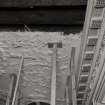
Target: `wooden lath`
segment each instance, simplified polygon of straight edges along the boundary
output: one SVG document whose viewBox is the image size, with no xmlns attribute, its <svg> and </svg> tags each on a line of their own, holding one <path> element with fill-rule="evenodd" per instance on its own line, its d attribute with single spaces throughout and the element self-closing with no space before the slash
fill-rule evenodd
<svg viewBox="0 0 105 105">
<path fill-rule="evenodd" d="M 20 65 L 18 71 L 16 82 L 15 87 L 12 85 L 14 85 L 13 81 L 14 83 L 14 77 L 15 76 L 11 75 L 11 81 L 8 95 L 6 102 L 6 105 L 11 105 L 9 104 L 14 105 L 15 105 L 17 93 L 19 85 L 21 74 L 24 61 L 23 55 L 21 58 Z M 13 99 L 11 100 L 12 95 L 13 95 Z M 13 90 L 14 87 L 14 92 Z"/>
</svg>

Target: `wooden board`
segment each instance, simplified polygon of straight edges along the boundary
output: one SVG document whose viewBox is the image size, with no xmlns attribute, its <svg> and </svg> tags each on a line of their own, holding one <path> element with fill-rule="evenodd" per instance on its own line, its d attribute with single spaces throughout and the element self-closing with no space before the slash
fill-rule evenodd
<svg viewBox="0 0 105 105">
<path fill-rule="evenodd" d="M 70 6 L 68 5 L 86 5 L 87 1 L 88 0 L 0 0 L 0 7 L 23 7 L 21 8 L 25 7 L 29 7 L 40 6 L 45 6 L 58 5 L 59 6 L 66 5 Z"/>
</svg>

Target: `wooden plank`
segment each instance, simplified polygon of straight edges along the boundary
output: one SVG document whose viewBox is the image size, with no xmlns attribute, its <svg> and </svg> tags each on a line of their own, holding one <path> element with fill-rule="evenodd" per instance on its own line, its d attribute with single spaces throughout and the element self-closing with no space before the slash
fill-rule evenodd
<svg viewBox="0 0 105 105">
<path fill-rule="evenodd" d="M 65 96 L 66 100 L 66 105 L 70 105 L 74 104 L 74 97 L 75 99 L 74 94 L 74 90 L 75 92 L 74 85 L 73 81 L 74 82 L 73 80 L 74 78 L 73 79 L 74 71 L 74 56 L 75 52 L 73 47 L 71 50 L 71 54 L 69 55 L 70 61 L 68 67 L 70 71 L 70 74 L 68 76 L 66 82 L 67 80 L 65 89 L 66 95 L 65 93 L 66 98 Z"/>
<path fill-rule="evenodd" d="M 73 105 L 77 105 L 77 104 L 76 91 L 75 84 L 76 84 L 75 80 L 75 76 L 73 74 L 72 79 L 72 97 Z"/>
<path fill-rule="evenodd" d="M 15 103 L 17 92 L 19 84 L 21 73 L 23 65 L 24 59 L 22 56 L 21 60 L 18 73 L 17 78 L 16 84 L 13 96 L 12 104 L 10 105 L 15 105 Z"/>
<path fill-rule="evenodd" d="M 71 75 L 72 76 L 70 72 L 70 75 L 69 74 L 66 81 L 65 94 L 65 101 L 66 105 L 72 105 L 72 79 Z M 70 67 L 70 66 L 69 65 L 69 67 Z"/>
<path fill-rule="evenodd" d="M 70 105 L 69 92 L 69 88 L 70 87 L 66 86 L 65 91 L 65 96 L 66 100 L 65 98 L 66 102 L 66 105 Z M 68 85 L 68 84 L 67 83 L 67 85 Z"/>
<path fill-rule="evenodd" d="M 76 88 L 75 75 L 76 75 L 75 70 L 75 60 L 74 62 L 75 56 L 75 49 L 73 46 L 71 52 L 70 58 L 71 56 L 69 66 L 70 72 L 70 76 L 68 76 L 67 80 L 66 93 L 66 101 L 67 105 L 73 105 L 71 104 L 76 105 L 77 105 L 76 92 Z M 67 94 L 67 92 L 68 92 L 68 93 Z M 68 100 L 68 98 L 69 98 L 69 99 Z"/>
<path fill-rule="evenodd" d="M 20 24 L 35 25 L 52 24 L 53 25 L 63 25 L 61 24 L 66 25 L 82 25 L 84 21 L 85 14 L 85 10 L 80 9 L 76 9 L 70 10 L 71 9 L 59 10 L 49 10 L 49 7 L 48 10 L 45 10 L 41 9 L 43 10 L 27 9 L 11 10 L 2 10 L 1 8 L 0 13 L 0 25 L 12 25 L 16 24 L 14 25 L 18 24 L 18 25 Z"/>
<path fill-rule="evenodd" d="M 51 105 L 56 105 L 56 76 L 57 62 L 57 44 L 53 44 L 54 46 L 53 45 L 53 50 L 52 63 L 53 64 L 52 67 L 52 72 L 51 85 Z"/>
<path fill-rule="evenodd" d="M 75 49 L 76 48 L 72 47 L 71 58 L 71 69 L 72 83 L 72 103 L 73 105 L 77 105 L 76 91 L 76 87 L 75 74 L 76 76 L 75 69 L 75 61 L 74 63 L 75 55 Z"/>
<path fill-rule="evenodd" d="M 14 81 L 14 75 L 10 75 L 10 84 L 9 91 L 7 96 L 6 105 L 10 105 L 12 94 Z"/>
<path fill-rule="evenodd" d="M 87 1 L 88 0 L 77 0 L 79 1 L 75 0 L 0 0 L 0 7 L 23 7 L 21 8 L 25 7 L 29 7 L 40 6 L 52 6 L 56 5 L 60 6 L 65 5 L 67 6 L 68 4 L 68 6 L 73 5 L 86 5 Z"/>
</svg>

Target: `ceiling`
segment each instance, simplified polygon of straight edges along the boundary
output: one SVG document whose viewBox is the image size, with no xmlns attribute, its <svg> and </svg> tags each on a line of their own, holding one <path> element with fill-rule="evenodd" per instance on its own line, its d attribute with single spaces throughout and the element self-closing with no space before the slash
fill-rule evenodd
<svg viewBox="0 0 105 105">
<path fill-rule="evenodd" d="M 82 30 L 83 25 L 85 17 L 86 8 L 87 0 L 50 0 L 30 0 L 1 0 L 0 3 L 0 31 L 14 31 L 20 29 L 24 31 L 23 26 L 24 28 L 26 24 L 31 30 L 31 31 L 35 31 L 35 29 L 40 29 L 40 30 L 44 28 L 44 30 L 49 30 L 53 31 L 53 29 L 56 30 L 61 30 L 65 31 L 69 30 L 71 32 L 78 32 Z M 55 28 L 52 28 L 53 27 Z"/>
</svg>

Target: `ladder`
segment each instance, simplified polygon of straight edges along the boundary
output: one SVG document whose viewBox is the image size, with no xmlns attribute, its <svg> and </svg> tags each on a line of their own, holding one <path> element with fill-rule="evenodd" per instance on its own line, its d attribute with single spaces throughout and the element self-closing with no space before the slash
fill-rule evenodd
<svg viewBox="0 0 105 105">
<path fill-rule="evenodd" d="M 79 58 L 77 67 L 78 69 L 78 77 L 76 86 L 77 88 L 77 105 L 82 105 L 80 104 L 86 105 L 84 104 L 88 103 L 90 94 L 91 93 L 90 84 L 91 79 L 93 71 L 95 66 L 95 62 L 96 62 L 99 51 L 103 37 L 105 29 L 105 0 L 88 0 L 88 4 L 87 9 L 85 20 L 83 31 L 83 33 L 81 39 L 81 44 Z"/>
</svg>

